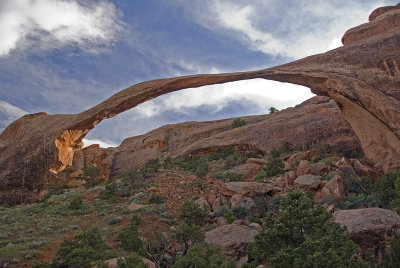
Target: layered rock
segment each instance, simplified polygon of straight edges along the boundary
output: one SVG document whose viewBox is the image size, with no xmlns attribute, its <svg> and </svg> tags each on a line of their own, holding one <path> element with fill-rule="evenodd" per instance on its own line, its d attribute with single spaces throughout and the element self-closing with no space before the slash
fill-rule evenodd
<svg viewBox="0 0 400 268">
<path fill-rule="evenodd" d="M 309 57 L 283 65 L 263 70 L 237 73 L 189 76 L 156 80 L 136 84 L 118 93 L 96 106 L 79 114 L 65 115 L 52 115 L 40 114 L 24 116 L 8 126 L 0 136 L 0 202 L 12 204 L 37 200 L 49 182 L 61 179 L 66 176 L 59 174 L 69 169 L 73 163 L 74 152 L 82 149 L 82 138 L 102 120 L 116 115 L 155 97 L 181 89 L 248 79 L 261 78 L 302 85 L 310 88 L 313 93 L 330 97 L 337 103 L 359 139 L 366 156 L 387 172 L 400 165 L 400 114 L 398 110 L 400 106 L 400 71 L 397 63 L 400 58 L 400 37 L 399 18 L 400 10 L 396 8 L 382 12 L 369 23 L 356 27 L 348 31 L 343 39 L 344 46 L 328 52 Z M 237 139 L 241 131 L 248 131 L 255 127 L 254 124 L 232 133 Z M 283 117 L 281 122 L 285 122 Z"/>
</svg>

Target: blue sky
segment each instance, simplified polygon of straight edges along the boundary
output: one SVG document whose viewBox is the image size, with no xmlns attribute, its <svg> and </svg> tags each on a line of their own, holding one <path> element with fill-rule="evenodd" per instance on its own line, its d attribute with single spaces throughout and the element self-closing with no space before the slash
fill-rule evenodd
<svg viewBox="0 0 400 268">
<path fill-rule="evenodd" d="M 327 1 L 311 0 L 250 0 L 246 1 L 232 0 L 104 0 L 100 1 L 90 0 L 0 0 L 0 131 L 11 122 L 24 114 L 44 111 L 50 113 L 76 113 L 95 105 L 118 91 L 136 83 L 148 80 L 189 74 L 228 72 L 258 69 L 278 65 L 313 54 L 321 53 L 341 45 L 340 38 L 347 29 L 366 22 L 371 11 L 379 6 L 394 5 L 398 1 L 342 0 Z M 101 141 L 103 145 L 120 143 L 124 138 L 144 133 L 161 125 L 194 120 L 210 120 L 240 116 L 267 113 L 269 107 L 273 106 L 279 109 L 295 105 L 312 96 L 309 89 L 291 85 L 261 80 L 250 80 L 221 85 L 185 90 L 157 98 L 111 119 L 103 121 L 87 136 L 87 140 Z"/>
</svg>

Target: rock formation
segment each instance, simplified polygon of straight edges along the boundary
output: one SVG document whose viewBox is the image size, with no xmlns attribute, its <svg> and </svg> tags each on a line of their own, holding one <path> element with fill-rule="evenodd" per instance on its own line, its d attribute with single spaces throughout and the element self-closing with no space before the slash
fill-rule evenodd
<svg viewBox="0 0 400 268">
<path fill-rule="evenodd" d="M 328 52 L 309 57 L 283 65 L 262 70 L 227 74 L 197 75 L 148 81 L 134 85 L 112 96 L 98 105 L 79 114 L 63 115 L 48 115 L 44 113 L 24 116 L 8 126 L 0 136 L 0 202 L 11 204 L 36 201 L 43 192 L 47 183 L 63 179 L 63 172 L 68 170 L 72 165 L 75 151 L 82 150 L 82 138 L 102 120 L 116 115 L 155 97 L 181 89 L 248 79 L 261 78 L 302 85 L 310 88 L 312 92 L 318 95 L 328 96 L 334 100 L 342 111 L 345 119 L 349 122 L 360 141 L 366 156 L 385 171 L 389 171 L 400 165 L 400 78 L 400 70 L 397 62 L 400 57 L 400 10 L 397 6 L 392 8 L 376 11 L 370 22 L 349 30 L 343 38 L 344 46 Z"/>
</svg>

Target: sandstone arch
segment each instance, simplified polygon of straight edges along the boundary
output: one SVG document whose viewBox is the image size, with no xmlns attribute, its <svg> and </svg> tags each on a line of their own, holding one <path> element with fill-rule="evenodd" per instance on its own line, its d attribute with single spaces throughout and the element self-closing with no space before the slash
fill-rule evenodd
<svg viewBox="0 0 400 268">
<path fill-rule="evenodd" d="M 227 74 L 199 75 L 156 80 L 136 84 L 114 95 L 98 105 L 79 114 L 65 115 L 49 115 L 42 113 L 25 116 L 9 125 L 0 136 L 0 203 L 13 203 L 30 202 L 39 199 L 45 184 L 57 178 L 49 172 L 58 173 L 68 170 L 72 163 L 74 151 L 82 149 L 82 138 L 102 120 L 116 115 L 160 95 L 186 88 L 257 78 L 261 78 L 283 82 L 288 82 L 309 87 L 313 93 L 330 97 L 336 101 L 343 112 L 345 118 L 352 126 L 361 143 L 367 157 L 386 171 L 391 170 L 400 165 L 400 70 L 398 64 L 400 57 L 400 9 L 394 7 L 374 17 L 371 22 L 349 30 L 343 38 L 344 46 L 325 53 L 309 57 L 287 64 L 262 70 Z"/>
</svg>

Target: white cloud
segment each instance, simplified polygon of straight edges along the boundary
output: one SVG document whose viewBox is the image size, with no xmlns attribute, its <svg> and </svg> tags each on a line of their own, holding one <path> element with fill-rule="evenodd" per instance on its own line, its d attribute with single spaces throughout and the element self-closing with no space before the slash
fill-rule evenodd
<svg viewBox="0 0 400 268">
<path fill-rule="evenodd" d="M 5 128 L 11 123 L 17 119 L 28 113 L 28 112 L 7 102 L 0 100 L 0 133 Z"/>
<path fill-rule="evenodd" d="M 82 1 L 72 0 L 68 1 L 58 0 L 2 0 L 0 4 L 0 56 L 5 56 L 16 49 L 34 51 L 39 51 L 70 46 L 79 48 L 87 52 L 94 53 L 104 52 L 113 42 L 117 36 L 123 29 L 123 24 L 120 20 L 121 15 L 114 5 L 106 0 L 100 1 Z"/>
<path fill-rule="evenodd" d="M 341 46 L 340 40 L 345 31 L 350 28 L 366 22 L 371 11 L 377 7 L 389 4 L 397 4 L 393 1 L 349 1 L 345 0 L 331 1 L 316 0 L 312 1 L 298 0 L 291 1 L 255 0 L 242 1 L 232 0 L 194 0 L 189 2 L 182 0 L 175 0 L 175 2 L 182 6 L 191 19 L 206 28 L 222 35 L 238 40 L 247 46 L 250 50 L 259 51 L 270 55 L 294 58 L 299 58 L 326 51 Z"/>
<path fill-rule="evenodd" d="M 157 98 L 153 100 L 140 105 L 135 109 L 146 117 L 151 117 L 171 110 L 190 113 L 190 109 L 197 108 L 204 105 L 213 106 L 213 111 L 217 112 L 227 106 L 233 101 L 250 101 L 258 106 L 260 113 L 266 113 L 268 105 L 276 108 L 281 109 L 298 104 L 314 96 L 308 88 L 301 86 L 262 79 L 246 80 L 215 85 L 205 86 L 195 89 L 191 88 L 168 94 Z"/>
<path fill-rule="evenodd" d="M 84 147 L 87 147 L 93 144 L 98 144 L 103 148 L 114 147 L 118 146 L 116 144 L 105 141 L 104 141 L 97 139 L 83 139 Z"/>
</svg>

